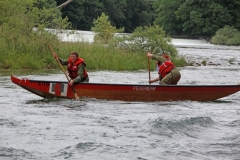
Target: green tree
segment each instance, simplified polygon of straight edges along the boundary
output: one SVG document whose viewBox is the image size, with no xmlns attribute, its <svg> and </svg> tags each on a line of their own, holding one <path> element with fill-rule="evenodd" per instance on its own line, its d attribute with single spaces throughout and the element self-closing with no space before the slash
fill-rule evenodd
<svg viewBox="0 0 240 160">
<path fill-rule="evenodd" d="M 84 30 L 90 30 L 93 24 L 93 20 L 97 18 L 103 11 L 103 4 L 98 0 L 91 1 L 81 0 L 75 0 L 70 3 L 62 8 L 61 9 L 63 19 L 64 17 L 68 17 L 69 21 L 70 23 L 71 21 L 72 27 L 73 29 Z M 67 0 L 57 0 L 57 5 L 59 5 L 65 2 Z"/>
<path fill-rule="evenodd" d="M 63 19 L 60 10 L 56 8 L 56 4 L 55 0 L 36 0 L 33 4 L 33 6 L 31 10 L 31 14 L 32 12 L 35 17 L 33 18 L 37 20 L 35 25 L 39 27 L 42 25 L 47 28 L 52 28 L 57 29 L 66 28 L 70 26 L 69 22 L 68 24 L 68 19 L 66 18 Z"/>
<path fill-rule="evenodd" d="M 232 21 L 232 17 L 228 9 L 219 3 L 219 1 L 215 0 L 186 0 L 179 8 L 176 12 L 176 16 L 183 22 L 182 26 L 185 33 L 192 35 L 210 35 L 210 36 L 214 35 L 216 31 L 220 28 L 224 26 Z"/>
<path fill-rule="evenodd" d="M 175 12 L 176 12 L 181 4 L 185 2 L 185 0 L 158 0 L 153 3 L 153 7 L 155 11 L 157 14 L 157 16 L 154 22 L 155 23 L 158 25 L 162 26 L 163 29 L 170 35 L 177 35 L 182 33 L 182 23 L 181 19 L 177 19 Z"/>
<path fill-rule="evenodd" d="M 132 34 L 121 37 L 116 37 L 115 39 L 121 49 L 139 52 L 145 53 L 149 51 L 153 53 L 170 52 L 171 56 L 175 57 L 177 55 L 177 51 L 175 47 L 171 44 L 171 37 L 169 37 L 161 27 L 157 25 L 155 25 L 151 26 L 137 27 Z"/>
<path fill-rule="evenodd" d="M 240 31 L 239 31 L 233 27 L 231 27 L 227 25 L 223 28 L 219 29 L 216 33 L 211 39 L 211 43 L 219 45 L 240 45 Z"/>
<path fill-rule="evenodd" d="M 125 29 L 125 32 L 130 33 L 132 33 L 134 30 L 135 29 L 140 26 L 145 26 L 152 25 L 154 19 L 154 15 L 155 16 L 152 8 L 152 4 L 150 1 L 142 0 L 126 0 L 127 2 L 127 6 L 125 14 L 125 18 L 126 20 L 124 25 Z"/>
<path fill-rule="evenodd" d="M 223 1 L 218 2 L 222 4 L 222 6 L 226 7 L 228 10 L 229 14 L 231 14 L 232 18 L 231 17 L 231 22 L 230 22 L 227 24 L 224 25 L 228 25 L 232 26 L 237 29 L 240 30 L 240 11 L 239 13 L 240 7 L 240 1 L 238 0 L 221 0 Z"/>
<path fill-rule="evenodd" d="M 125 14 L 126 10 L 127 4 L 126 0 L 100 0 L 100 1 L 103 5 L 103 13 L 104 13 L 109 16 L 109 20 L 113 23 L 111 24 L 117 27 L 115 28 L 120 28 L 124 27 L 124 23 L 126 20 Z"/>
<path fill-rule="evenodd" d="M 56 6 L 56 1 L 54 0 L 35 0 L 34 6 L 40 9 L 47 8 L 48 9 L 57 7 Z M 61 13 L 59 9 L 58 11 L 60 13 Z"/>
<path fill-rule="evenodd" d="M 94 27 L 91 28 L 91 30 L 97 34 L 95 36 L 93 41 L 102 43 L 107 44 L 113 39 L 114 33 L 119 33 L 124 31 L 124 28 L 118 29 L 115 28 L 117 27 L 112 26 L 109 20 L 109 17 L 103 13 L 102 14 L 102 15 L 93 21 Z"/>
<path fill-rule="evenodd" d="M 103 13 L 109 16 L 110 22 L 111 20 L 112 25 L 116 26 L 116 28 L 125 28 L 125 32 L 132 32 L 136 27 L 140 26 L 149 25 L 153 23 L 154 17 L 154 12 L 152 8 L 152 3 L 146 0 L 96 0 L 92 1 L 80 0 L 75 0 L 62 8 L 61 7 L 62 17 L 67 17 L 72 24 L 72 29 L 85 30 L 91 30 L 91 27 L 93 27 L 93 20 L 95 19 Z M 67 0 L 57 0 L 57 6 L 63 3 Z"/>
<path fill-rule="evenodd" d="M 57 41 L 57 37 L 44 29 L 48 27 L 59 29 L 64 29 L 68 24 L 66 19 L 62 19 L 60 13 L 56 7 L 48 9 L 44 7 L 40 8 L 37 8 L 38 4 L 38 1 L 32 0 L 21 1 L 17 0 L 12 0 L 10 1 L 0 1 L 0 13 L 3 13 L 4 18 L 0 20 L 0 38 L 2 46 L 5 45 L 5 47 L 14 52 L 16 51 L 19 53 L 36 53 L 43 54 L 43 49 L 48 50 L 46 43 L 52 40 Z"/>
</svg>

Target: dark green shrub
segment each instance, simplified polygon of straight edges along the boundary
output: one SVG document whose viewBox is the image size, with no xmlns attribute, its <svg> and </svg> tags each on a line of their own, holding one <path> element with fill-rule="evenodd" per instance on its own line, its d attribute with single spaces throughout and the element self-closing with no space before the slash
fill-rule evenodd
<svg viewBox="0 0 240 160">
<path fill-rule="evenodd" d="M 211 38 L 210 42 L 214 44 L 221 45 L 240 45 L 240 32 L 236 29 L 234 27 L 226 26 L 223 28 L 218 30 L 215 35 Z"/>
</svg>

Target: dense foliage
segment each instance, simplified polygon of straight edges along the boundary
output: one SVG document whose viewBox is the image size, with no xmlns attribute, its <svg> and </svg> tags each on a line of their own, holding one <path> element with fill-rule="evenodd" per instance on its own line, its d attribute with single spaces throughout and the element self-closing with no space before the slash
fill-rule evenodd
<svg viewBox="0 0 240 160">
<path fill-rule="evenodd" d="M 215 0 L 170 0 L 172 1 L 166 0 L 157 0 L 153 5 L 158 15 L 155 22 L 158 24 L 163 26 L 163 28 L 167 33 L 175 35 L 190 35 L 194 36 L 198 35 L 205 36 L 209 36 L 209 37 L 213 36 L 218 29 L 222 28 L 227 25 L 234 27 L 239 30 L 240 28 L 240 12 L 238 12 L 240 9 L 240 1 L 236 0 L 221 0 L 223 1 Z"/>
<path fill-rule="evenodd" d="M 109 17 L 102 13 L 102 15 L 93 21 L 94 26 L 91 29 L 92 31 L 96 33 L 96 35 L 94 37 L 94 42 L 100 43 L 107 44 L 113 39 L 115 33 L 120 33 L 124 31 L 124 28 L 120 29 L 116 29 L 116 27 L 112 26 L 109 20 Z"/>
<path fill-rule="evenodd" d="M 103 12 L 108 16 L 110 20 L 112 25 L 118 28 L 125 28 L 125 32 L 131 33 L 136 27 L 152 24 L 153 18 L 154 13 L 152 7 L 152 3 L 147 0 L 88 0 L 90 1 L 82 0 L 74 0 L 66 6 L 61 9 L 62 14 L 63 18 L 67 16 L 72 24 L 72 29 L 83 30 L 90 30 L 93 26 L 93 20 L 98 18 Z M 58 5 L 62 4 L 67 0 L 56 0 Z"/>
<path fill-rule="evenodd" d="M 239 30 L 240 28 L 240 6 L 240 1 L 236 0 L 193 0 L 157 0 L 153 1 L 145 0 L 95 0 L 91 1 L 79 0 L 75 0 L 61 9 L 63 17 L 68 17 L 73 29 L 84 30 L 91 30 L 93 20 L 100 16 L 104 12 L 109 18 L 111 24 L 117 28 L 125 28 L 125 33 L 131 33 L 138 27 L 152 25 L 155 23 L 163 28 L 167 34 L 172 35 L 205 36 L 210 37 L 214 35 L 217 30 L 227 25 L 231 26 Z M 56 0 L 58 5 L 66 1 L 67 0 Z"/>
<path fill-rule="evenodd" d="M 124 35 L 121 37 L 117 37 L 115 38 L 117 42 L 119 47 L 127 51 L 136 51 L 144 53 L 148 53 L 146 52 L 149 51 L 156 54 L 166 52 L 170 52 L 171 56 L 175 57 L 177 54 L 177 52 L 175 48 L 171 43 L 171 37 L 167 36 L 164 31 L 161 27 L 157 25 L 155 25 L 151 26 L 137 27 L 132 34 L 128 35 Z"/>
<path fill-rule="evenodd" d="M 176 13 L 176 17 L 182 21 L 182 25 L 183 31 L 192 35 L 214 35 L 216 30 L 224 26 L 225 25 L 230 23 L 232 18 L 230 13 L 228 12 L 228 8 L 221 4 L 220 3 L 216 3 L 215 0 L 196 0 L 194 1 L 190 0 L 186 0 L 178 9 Z"/>
<path fill-rule="evenodd" d="M 154 8 L 157 15 L 155 21 L 155 23 L 163 27 L 163 28 L 168 34 L 173 35 L 178 35 L 183 33 L 183 29 L 182 24 L 183 22 L 179 19 L 177 19 L 176 14 L 175 12 L 177 11 L 179 7 L 185 0 L 157 0 L 153 5 Z"/>
<path fill-rule="evenodd" d="M 3 0 L 0 0 L 0 12 L 1 16 L 0 21 L 0 41 L 1 45 L 0 50 L 0 68 L 12 68 L 20 66 L 24 68 L 36 68 L 40 67 L 34 64 L 34 60 L 37 56 L 41 61 L 43 58 L 43 63 L 47 63 L 48 59 L 44 54 L 49 51 L 47 44 L 51 42 L 57 44 L 59 41 L 56 35 L 49 33 L 45 28 L 49 27 L 54 28 L 60 29 L 68 26 L 67 19 L 62 19 L 60 11 L 54 7 L 51 6 L 56 6 L 56 2 L 47 3 L 47 0 L 37 0 L 39 1 L 31 0 L 22 1 L 16 0 L 7 1 Z"/>
<path fill-rule="evenodd" d="M 238 31 L 238 30 L 234 28 L 229 26 L 224 26 L 226 27 L 220 29 L 216 32 L 216 36 L 215 34 L 211 39 L 211 42 L 215 44 L 222 45 L 238 45 L 239 47 L 240 43 L 240 31 Z"/>
</svg>

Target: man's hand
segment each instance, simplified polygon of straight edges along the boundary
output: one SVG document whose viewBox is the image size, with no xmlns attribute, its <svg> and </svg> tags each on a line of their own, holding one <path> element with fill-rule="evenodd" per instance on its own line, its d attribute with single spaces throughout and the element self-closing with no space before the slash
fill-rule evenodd
<svg viewBox="0 0 240 160">
<path fill-rule="evenodd" d="M 73 80 L 70 80 L 69 83 L 70 87 L 71 86 L 74 84 Z"/>
<path fill-rule="evenodd" d="M 149 52 L 147 52 L 147 56 L 150 58 L 152 58 L 152 54 Z"/>
<path fill-rule="evenodd" d="M 53 53 L 53 57 L 55 58 L 59 58 L 58 57 L 56 53 Z"/>
</svg>

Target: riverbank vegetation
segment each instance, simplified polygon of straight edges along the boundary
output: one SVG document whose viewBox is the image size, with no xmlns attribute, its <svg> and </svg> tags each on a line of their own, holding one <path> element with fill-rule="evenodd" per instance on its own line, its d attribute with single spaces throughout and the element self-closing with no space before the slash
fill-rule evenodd
<svg viewBox="0 0 240 160">
<path fill-rule="evenodd" d="M 118 28 L 124 28 L 124 33 L 132 33 L 136 28 L 155 24 L 161 26 L 165 30 L 167 34 L 173 37 L 186 37 L 184 38 L 198 37 L 203 38 L 209 41 L 214 36 L 218 30 L 228 26 L 232 27 L 239 31 L 240 29 L 240 1 L 227 1 L 205 0 L 132 0 L 104 0 L 84 1 L 78 0 L 80 1 L 73 1 L 61 9 L 62 17 L 66 17 L 67 16 L 72 24 L 73 29 L 82 30 L 91 30 L 93 25 L 92 21 L 103 13 L 109 16 L 112 25 Z M 235 45 L 235 42 L 231 39 L 226 43 L 222 43 L 225 45 Z M 59 5 L 67 0 L 56 0 L 58 5 Z M 210 43 L 214 43 L 213 39 Z"/>
<path fill-rule="evenodd" d="M 91 44 L 84 42 L 76 42 L 72 43 L 68 42 L 61 42 L 57 43 L 51 44 L 54 50 L 60 58 L 67 59 L 71 51 L 75 50 L 79 52 L 80 56 L 84 58 L 84 59 L 87 64 L 87 68 L 91 70 L 106 70 L 125 71 L 123 70 L 133 71 L 147 69 L 148 64 L 148 60 L 146 56 L 146 52 L 139 52 L 141 51 L 134 52 L 117 49 L 110 47 L 104 47 L 103 45 L 95 44 Z M 51 51 L 48 47 L 46 42 L 44 47 L 43 52 L 36 52 L 39 48 L 32 49 L 33 52 L 26 52 L 28 53 L 18 52 L 18 51 L 0 47 L 0 57 L 1 61 L 0 64 L 0 68 L 5 69 L 59 69 L 58 64 L 52 56 Z M 184 57 L 179 58 L 173 57 L 172 60 L 177 66 L 185 66 L 186 64 Z M 151 70 L 155 70 L 155 63 L 150 60 L 151 66 Z"/>
<path fill-rule="evenodd" d="M 233 27 L 228 26 L 224 26 L 226 27 L 219 29 L 216 33 L 211 39 L 211 43 L 221 45 L 232 45 L 239 46 L 240 44 L 240 31 L 239 31 Z"/>
<path fill-rule="evenodd" d="M 59 40 L 55 34 L 51 34 L 44 28 L 53 28 L 62 29 L 67 28 L 69 24 L 67 18 L 63 19 L 61 15 L 60 11 L 53 6 L 48 6 L 48 8 L 42 6 L 41 3 L 34 3 L 34 0 L 24 1 L 14 0 L 9 1 L 0 1 L 0 12 L 1 16 L 0 23 L 0 60 L 0 68 L 7 69 L 34 69 L 47 67 L 44 65 L 48 65 L 49 59 L 46 54 L 49 50 L 47 47 L 47 43 L 59 44 Z"/>
<path fill-rule="evenodd" d="M 62 58 L 68 58 L 71 51 L 75 50 L 79 52 L 81 57 L 85 59 L 88 69 L 99 70 L 136 70 L 147 69 L 147 63 L 146 50 L 126 50 L 116 46 L 117 43 L 108 43 L 110 44 L 96 43 L 91 44 L 84 42 L 63 42 L 59 40 L 56 34 L 50 29 L 45 28 L 65 29 L 69 27 L 70 25 L 67 18 L 62 18 L 60 12 L 57 8 L 50 5 L 46 7 L 44 0 L 38 1 L 32 0 L 24 1 L 12 0 L 10 1 L 0 1 L 0 12 L 3 18 L 0 19 L 0 44 L 1 42 L 0 51 L 0 68 L 5 69 L 51 69 L 59 67 L 52 56 L 48 44 L 50 44 L 58 55 Z M 178 65 L 187 65 L 183 58 L 179 58 L 175 56 L 171 59 Z M 151 70 L 155 69 L 154 63 L 151 63 Z M 164 49 L 170 50 L 166 43 Z M 174 51 L 174 48 L 170 49 Z"/>
</svg>

